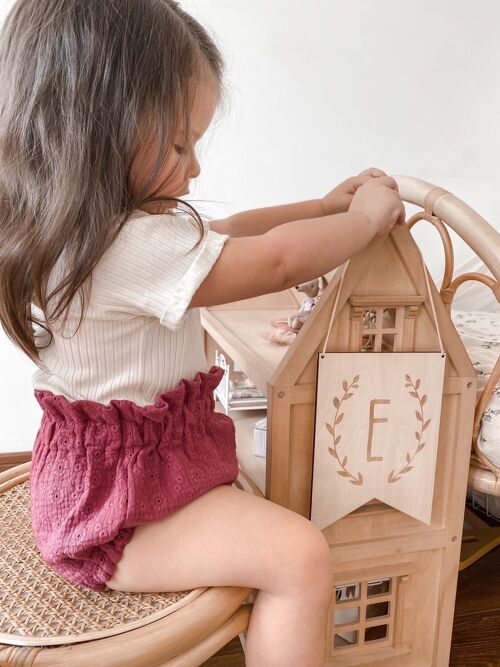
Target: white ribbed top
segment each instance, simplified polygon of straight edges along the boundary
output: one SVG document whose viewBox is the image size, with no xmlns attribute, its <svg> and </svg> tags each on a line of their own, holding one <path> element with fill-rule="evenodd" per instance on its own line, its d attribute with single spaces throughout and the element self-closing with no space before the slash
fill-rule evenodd
<svg viewBox="0 0 500 667">
<path fill-rule="evenodd" d="M 199 238 L 199 225 L 187 214 L 152 214 L 142 211 L 134 211 L 111 246 L 104 254 L 92 272 L 92 287 L 88 309 L 76 334 L 81 310 L 81 298 L 75 298 L 71 301 L 64 337 L 57 326 L 53 329 L 54 339 L 48 348 L 40 350 L 40 358 L 49 370 L 49 375 L 39 367 L 32 375 L 33 388 L 48 390 L 69 400 L 86 399 L 108 405 L 111 399 L 128 399 L 141 406 L 153 404 L 159 393 L 175 387 L 181 378 L 193 379 L 197 371 L 207 371 L 213 363 L 206 360 L 199 308 L 188 308 L 192 297 L 218 258 L 229 235 L 217 234 L 203 219 L 204 237 L 194 252 L 187 254 Z M 49 337 L 41 327 L 34 325 L 37 347 L 45 346 Z M 60 281 L 62 261 L 58 261 L 49 283 L 49 293 Z M 40 320 L 44 314 L 32 303 L 32 311 Z"/>
</svg>

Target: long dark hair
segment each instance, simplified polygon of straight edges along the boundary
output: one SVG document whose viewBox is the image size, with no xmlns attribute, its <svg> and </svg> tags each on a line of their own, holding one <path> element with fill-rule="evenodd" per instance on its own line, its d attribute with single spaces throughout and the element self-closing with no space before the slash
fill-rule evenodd
<svg viewBox="0 0 500 667">
<path fill-rule="evenodd" d="M 78 289 L 88 287 L 89 291 L 82 295 L 82 321 L 91 287 L 91 271 L 134 211 L 147 203 L 167 199 L 177 202 L 175 208 L 195 217 L 203 237 L 202 218 L 191 204 L 174 196 L 147 194 L 163 169 L 177 129 L 183 124 L 187 136 L 189 132 L 190 82 L 200 80 L 207 71 L 214 75 L 220 91 L 220 102 L 226 101 L 223 79 L 224 63 L 221 53 L 208 32 L 173 0 L 17 0 L 0 31 L 0 321 L 5 332 L 38 366 L 43 366 L 35 342 L 34 322 L 53 335 L 48 320 L 58 318 L 69 305 Z M 155 166 L 140 191 L 131 196 L 129 180 L 130 168 L 144 138 L 155 137 L 159 147 Z M 58 286 L 47 294 L 50 273 L 64 249 L 68 273 Z M 47 302 L 64 289 L 61 298 L 49 314 Z M 32 314 L 31 301 L 44 313 L 45 322 Z"/>
</svg>

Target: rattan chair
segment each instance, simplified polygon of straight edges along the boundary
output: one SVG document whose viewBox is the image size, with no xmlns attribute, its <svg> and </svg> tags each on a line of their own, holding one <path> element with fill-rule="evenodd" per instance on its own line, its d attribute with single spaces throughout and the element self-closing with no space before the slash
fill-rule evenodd
<svg viewBox="0 0 500 667">
<path fill-rule="evenodd" d="M 257 589 L 234 587 L 203 587 L 180 592 L 146 593 L 125 593 L 108 589 L 99 593 L 70 583 L 51 570 L 40 557 L 33 539 L 29 499 L 29 480 L 31 460 L 0 473 L 0 667 L 69 667 L 193 667 L 201 665 L 238 634 L 243 645 Z M 233 487 L 262 496 L 260 490 L 241 469 Z"/>
</svg>

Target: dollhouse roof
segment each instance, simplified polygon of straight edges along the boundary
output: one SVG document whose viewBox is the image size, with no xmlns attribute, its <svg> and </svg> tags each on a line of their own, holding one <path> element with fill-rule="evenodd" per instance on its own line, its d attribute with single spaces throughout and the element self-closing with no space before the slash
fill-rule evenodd
<svg viewBox="0 0 500 667">
<path fill-rule="evenodd" d="M 439 351 L 439 341 L 428 293 L 419 249 L 407 226 L 395 226 L 389 235 L 374 238 L 368 246 L 351 259 L 346 270 L 326 351 L 351 351 L 349 337 L 349 306 L 376 303 L 380 306 L 385 296 L 387 305 L 414 305 L 420 302 L 415 321 L 414 351 Z M 333 272 L 330 282 L 291 345 L 275 369 L 269 381 L 270 385 L 291 386 L 313 381 L 316 370 L 317 355 L 323 348 L 344 265 Z M 446 377 L 476 378 L 476 374 L 468 355 L 430 276 L 429 280 L 443 346 L 447 355 Z"/>
</svg>

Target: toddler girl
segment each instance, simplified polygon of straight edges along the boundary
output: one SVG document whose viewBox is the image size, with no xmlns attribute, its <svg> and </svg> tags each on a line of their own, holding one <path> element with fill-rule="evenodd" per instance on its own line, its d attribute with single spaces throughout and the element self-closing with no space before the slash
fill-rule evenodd
<svg viewBox="0 0 500 667">
<path fill-rule="evenodd" d="M 213 394 L 223 370 L 206 362 L 198 307 L 231 302 L 285 289 L 327 273 L 363 248 L 373 237 L 404 221 L 404 209 L 394 180 L 373 168 L 340 184 L 321 199 L 249 211 L 208 223 L 181 196 L 189 192 L 189 182 L 201 173 L 195 149 L 224 97 L 223 59 L 207 31 L 173 0 L 17 0 L 5 21 L 0 37 L 0 319 L 8 337 L 38 365 L 33 375 L 34 396 L 44 412 L 33 449 L 30 483 L 33 535 L 41 557 L 60 577 L 89 589 L 140 592 L 183 591 L 202 586 L 246 586 L 258 589 L 247 634 L 245 663 L 251 667 L 322 665 L 327 614 L 333 587 L 329 547 L 321 531 L 304 516 L 232 486 L 238 475 L 234 422 L 215 408 Z"/>
</svg>

